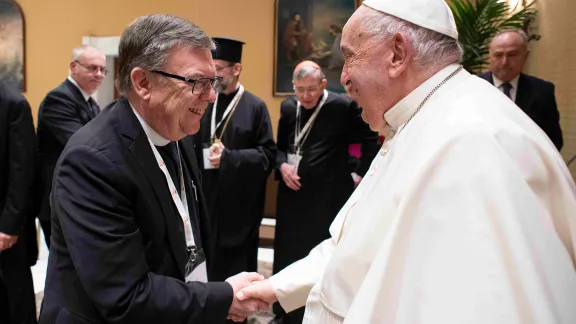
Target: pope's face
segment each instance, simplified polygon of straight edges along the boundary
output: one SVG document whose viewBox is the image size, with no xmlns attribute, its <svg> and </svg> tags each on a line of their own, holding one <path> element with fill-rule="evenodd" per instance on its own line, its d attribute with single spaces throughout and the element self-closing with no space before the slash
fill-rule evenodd
<svg viewBox="0 0 576 324">
<path fill-rule="evenodd" d="M 389 61 L 394 57 L 390 47 L 390 42 L 377 42 L 366 38 L 361 29 L 361 22 L 372 9 L 362 6 L 356 11 L 343 28 L 341 44 L 341 48 L 345 61 L 341 76 L 341 84 L 345 87 L 348 94 L 362 109 L 362 119 L 368 123 L 371 129 L 375 131 L 382 131 L 386 124 L 382 114 L 393 105 L 392 100 L 388 95 L 390 90 L 390 78 L 388 73 Z"/>
</svg>

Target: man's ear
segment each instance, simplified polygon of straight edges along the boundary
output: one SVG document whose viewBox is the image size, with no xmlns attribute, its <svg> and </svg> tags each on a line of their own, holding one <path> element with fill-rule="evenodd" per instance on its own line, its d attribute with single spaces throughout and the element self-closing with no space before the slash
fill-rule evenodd
<svg viewBox="0 0 576 324">
<path fill-rule="evenodd" d="M 135 93 L 143 100 L 149 100 L 150 96 L 151 81 L 147 72 L 142 69 L 137 67 L 132 70 L 130 74 L 131 82 L 134 88 Z"/>
<path fill-rule="evenodd" d="M 242 65 L 239 63 L 235 63 L 233 67 L 233 75 L 237 77 L 239 76 L 242 70 Z"/>
<path fill-rule="evenodd" d="M 69 68 L 72 75 L 75 72 L 76 66 L 77 63 L 75 61 L 71 61 L 69 65 Z"/>
<path fill-rule="evenodd" d="M 397 33 L 392 37 L 392 51 L 391 60 L 389 68 L 389 78 L 396 78 L 402 74 L 407 67 L 412 55 L 412 49 L 411 45 L 405 36 Z"/>
<path fill-rule="evenodd" d="M 321 88 L 322 90 L 326 89 L 327 84 L 327 80 L 326 79 L 322 79 L 321 84 Z"/>
</svg>

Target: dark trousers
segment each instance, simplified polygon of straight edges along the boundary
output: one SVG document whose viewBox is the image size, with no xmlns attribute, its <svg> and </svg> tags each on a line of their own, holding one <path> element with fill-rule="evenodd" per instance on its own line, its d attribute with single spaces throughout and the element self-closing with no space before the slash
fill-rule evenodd
<svg viewBox="0 0 576 324">
<path fill-rule="evenodd" d="M 223 281 L 230 277 L 242 272 L 257 272 L 258 236 L 254 239 L 250 240 L 250 242 L 240 247 L 230 248 L 223 248 L 221 247 L 216 249 L 214 263 L 210 272 L 210 281 Z M 238 323 L 228 320 L 226 324 Z"/>
<path fill-rule="evenodd" d="M 24 237 L 20 237 L 17 243 L 12 248 L 5 250 L 0 253 L 0 323 L 5 324 L 33 324 L 37 323 L 36 316 L 36 310 L 34 289 L 32 276 L 27 257 L 25 240 Z"/>
<path fill-rule="evenodd" d="M 257 272 L 258 236 L 247 244 L 245 244 L 239 247 L 229 248 L 223 248 L 221 247 L 216 249 L 214 261 L 210 273 L 210 281 L 223 281 L 230 277 L 242 272 Z"/>
</svg>

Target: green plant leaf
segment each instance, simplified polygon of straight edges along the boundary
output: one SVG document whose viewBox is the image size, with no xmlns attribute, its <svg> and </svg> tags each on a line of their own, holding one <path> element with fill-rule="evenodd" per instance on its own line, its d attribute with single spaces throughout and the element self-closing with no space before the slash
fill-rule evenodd
<svg viewBox="0 0 576 324">
<path fill-rule="evenodd" d="M 473 73 L 479 73 L 488 64 L 489 42 L 494 35 L 499 31 L 503 29 L 520 28 L 524 28 L 528 20 L 536 17 L 537 11 L 534 7 L 535 1 L 530 2 L 522 9 L 510 14 L 508 4 L 495 0 L 453 0 L 449 5 L 453 13 L 459 36 L 459 42 L 461 43 L 464 53 L 461 63 L 465 69 Z"/>
</svg>

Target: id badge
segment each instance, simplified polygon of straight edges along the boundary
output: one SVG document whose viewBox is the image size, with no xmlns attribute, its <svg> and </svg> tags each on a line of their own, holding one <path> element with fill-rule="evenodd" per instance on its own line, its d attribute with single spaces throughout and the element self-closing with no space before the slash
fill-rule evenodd
<svg viewBox="0 0 576 324">
<path fill-rule="evenodd" d="M 215 168 L 211 163 L 209 159 L 209 158 L 211 155 L 211 151 L 210 144 L 204 144 L 202 145 L 203 157 L 203 161 L 204 169 L 215 169 Z"/>
<path fill-rule="evenodd" d="M 301 153 L 289 153 L 287 156 L 287 163 L 291 165 L 297 170 L 298 170 L 299 164 L 302 158 L 302 157 Z"/>
<path fill-rule="evenodd" d="M 203 282 L 207 282 L 207 273 L 206 264 L 204 261 L 203 263 L 197 266 L 189 275 L 185 277 L 185 282 L 192 282 L 196 281 Z"/>
<path fill-rule="evenodd" d="M 185 267 L 185 276 L 186 282 L 195 281 L 207 282 L 207 278 L 206 259 L 203 250 L 195 247 L 189 249 L 188 253 L 189 257 L 187 263 Z"/>
</svg>

